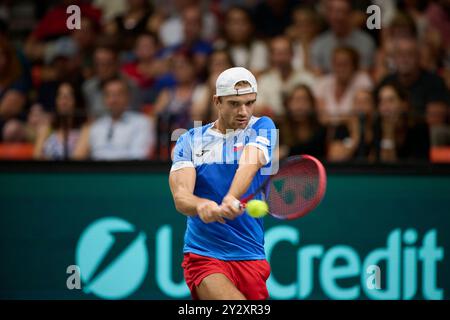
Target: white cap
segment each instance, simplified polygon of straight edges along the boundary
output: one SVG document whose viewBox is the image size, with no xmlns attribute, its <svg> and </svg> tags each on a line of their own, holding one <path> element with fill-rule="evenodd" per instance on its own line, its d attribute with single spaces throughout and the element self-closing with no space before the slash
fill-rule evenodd
<svg viewBox="0 0 450 320">
<path fill-rule="evenodd" d="M 219 96 L 240 95 L 257 92 L 257 84 L 256 80 L 254 76 L 250 71 L 245 68 L 241 67 L 234 67 L 226 70 L 221 73 L 218 77 L 216 83 L 216 95 Z M 236 84 L 241 81 L 245 81 L 249 83 L 250 87 L 235 89 Z"/>
</svg>

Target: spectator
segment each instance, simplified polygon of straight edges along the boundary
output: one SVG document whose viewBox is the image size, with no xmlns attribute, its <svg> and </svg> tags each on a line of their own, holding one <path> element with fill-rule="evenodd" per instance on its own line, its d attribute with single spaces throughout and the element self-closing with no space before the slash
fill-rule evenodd
<svg viewBox="0 0 450 320">
<path fill-rule="evenodd" d="M 1 132 L 0 140 L 9 141 L 25 140 L 25 134 L 21 122 L 26 119 L 25 109 L 27 100 L 27 96 L 30 85 L 29 79 L 28 79 L 15 50 L 10 42 L 5 38 L 0 38 L 0 134 Z M 10 129 L 4 128 L 5 125 Z M 10 121 L 8 125 L 5 124 Z"/>
<path fill-rule="evenodd" d="M 217 109 L 212 104 L 211 97 L 215 94 L 217 77 L 220 73 L 229 68 L 233 67 L 232 59 L 228 51 L 224 50 L 216 50 L 210 55 L 208 65 L 208 77 L 206 83 L 200 86 L 198 90 L 199 93 L 194 96 L 191 111 L 191 118 L 195 121 L 201 121 L 204 123 L 208 123 L 217 119 Z"/>
<path fill-rule="evenodd" d="M 369 160 L 371 162 L 375 160 L 375 155 L 373 147 L 374 135 L 374 124 L 376 120 L 376 107 L 372 91 L 367 89 L 360 89 L 355 94 L 354 98 L 353 109 L 357 116 L 358 117 L 360 142 L 356 150 L 355 155 L 355 160 L 365 161 Z"/>
<path fill-rule="evenodd" d="M 347 116 L 340 119 L 339 123 L 332 123 L 327 126 L 327 139 L 328 143 L 327 148 L 327 160 L 331 162 L 343 162 L 353 160 L 355 157 L 357 149 L 361 141 L 361 137 L 360 135 L 361 131 L 358 120 L 356 116 Z"/>
<path fill-rule="evenodd" d="M 169 155 L 169 150 L 171 146 L 171 134 L 174 130 L 182 128 L 185 129 L 192 127 L 191 118 L 191 110 L 193 103 L 202 93 L 202 88 L 197 82 L 193 57 L 189 52 L 183 51 L 179 51 L 172 57 L 171 64 L 172 71 L 175 77 L 176 83 L 175 87 L 164 89 L 157 98 L 153 114 L 157 121 L 158 142 L 157 147 L 159 159 L 166 159 Z"/>
<path fill-rule="evenodd" d="M 438 32 L 440 36 L 444 43 L 444 47 L 448 53 L 450 49 L 450 3 L 445 0 L 438 0 L 430 3 L 426 11 L 426 16 L 430 27 Z"/>
<path fill-rule="evenodd" d="M 35 144 L 34 157 L 38 159 L 59 160 L 64 159 L 66 160 L 72 157 L 74 149 L 78 141 L 80 135 L 80 131 L 86 120 L 86 113 L 83 96 L 80 88 L 76 85 L 69 82 L 62 82 L 58 87 L 56 99 L 56 112 L 51 123 L 44 125 L 39 128 Z"/>
<path fill-rule="evenodd" d="M 428 22 L 426 18 L 425 12 L 429 4 L 430 0 L 399 0 L 399 8 L 413 18 L 414 21 L 417 28 L 417 33 L 419 38 L 422 38 L 424 36 L 427 29 Z"/>
<path fill-rule="evenodd" d="M 194 64 L 192 55 L 185 51 L 180 51 L 173 56 L 172 61 L 172 68 L 176 81 L 176 86 L 173 88 L 166 89 L 161 92 L 155 104 L 154 115 L 160 118 L 161 122 L 164 119 L 170 122 L 170 126 L 167 132 L 171 132 L 171 128 L 188 128 L 191 124 L 190 114 L 193 100 L 198 93 L 199 87 L 197 82 Z"/>
<path fill-rule="evenodd" d="M 130 93 L 127 81 L 122 78 L 117 77 L 108 80 L 103 84 L 103 88 L 105 103 L 108 109 L 109 113 L 95 121 L 91 127 L 87 127 L 82 133 L 74 152 L 74 159 L 85 159 L 89 157 L 95 160 L 135 160 L 148 158 L 152 152 L 154 144 L 154 131 L 152 123 L 147 117 L 139 113 L 133 111 L 129 111 Z"/>
<path fill-rule="evenodd" d="M 215 15 L 207 8 L 203 8 L 199 0 L 186 0 L 182 1 L 174 1 L 175 7 L 170 14 L 169 18 L 163 22 L 159 30 L 159 36 L 164 47 L 170 47 L 185 42 L 185 35 L 183 31 L 185 28 L 185 24 L 183 16 L 185 11 L 189 8 L 197 8 L 199 11 L 200 24 L 204 27 L 199 30 L 199 37 L 204 40 L 209 41 L 213 41 L 216 36 L 217 28 L 217 23 Z"/>
<path fill-rule="evenodd" d="M 378 110 L 380 117 L 375 126 L 375 136 L 374 141 L 376 156 L 376 160 L 383 162 L 395 162 L 401 160 L 427 160 L 429 156 L 429 131 L 427 125 L 421 121 L 410 112 L 410 107 L 407 93 L 399 86 L 395 84 L 386 84 L 381 86 L 377 96 L 378 100 Z"/>
<path fill-rule="evenodd" d="M 271 68 L 261 76 L 258 82 L 258 95 L 256 111 L 261 114 L 267 113 L 276 117 L 284 115 L 284 109 L 283 104 L 286 93 L 290 91 L 299 84 L 305 84 L 313 88 L 315 80 L 312 74 L 305 71 L 295 71 L 292 65 L 293 49 L 291 43 L 287 37 L 283 36 L 277 36 L 270 41 L 270 50 Z"/>
<path fill-rule="evenodd" d="M 381 47 L 377 50 L 375 60 L 374 71 L 373 75 L 375 81 L 379 82 L 388 74 L 395 71 L 394 52 L 395 54 L 395 44 L 398 39 L 405 38 L 413 38 L 417 37 L 417 28 L 412 17 L 403 12 L 398 12 L 387 27 L 382 29 L 381 38 Z"/>
<path fill-rule="evenodd" d="M 128 7 L 125 13 L 116 17 L 105 25 L 105 31 L 106 33 L 113 36 L 118 37 L 122 49 L 127 50 L 131 50 L 136 38 L 136 35 L 147 31 L 150 31 L 148 27 L 151 16 L 153 11 L 149 0 L 128 0 L 126 2 Z"/>
<path fill-rule="evenodd" d="M 94 66 L 93 55 L 95 47 L 97 36 L 100 30 L 100 25 L 94 20 L 86 16 L 82 16 L 80 23 L 80 29 L 76 29 L 72 31 L 71 36 L 72 41 L 76 44 L 78 51 L 77 59 L 79 59 L 79 65 L 80 65 L 83 77 L 85 79 L 92 77 L 94 72 L 93 70 Z"/>
<path fill-rule="evenodd" d="M 55 112 L 55 104 L 57 91 L 61 81 L 81 82 L 82 78 L 79 60 L 77 59 L 78 49 L 75 43 L 68 37 L 63 37 L 47 46 L 45 61 L 45 65 L 42 66 L 40 76 L 38 90 L 37 103 L 41 105 L 45 111 L 51 113 Z"/>
<path fill-rule="evenodd" d="M 311 60 L 313 68 L 317 74 L 327 73 L 331 71 L 332 67 L 332 58 L 335 48 L 339 46 L 348 46 L 358 51 L 360 57 L 362 69 L 367 70 L 372 67 L 374 58 L 375 44 L 371 37 L 361 30 L 354 29 L 351 18 L 352 14 L 352 8 L 349 0 L 328 0 L 327 5 L 327 19 L 330 26 L 330 30 L 325 32 L 316 38 L 311 49 Z"/>
<path fill-rule="evenodd" d="M 300 6 L 293 11 L 292 16 L 293 23 L 286 30 L 286 34 L 291 40 L 293 44 L 294 53 L 292 62 L 294 69 L 299 69 L 301 70 L 306 69 L 310 70 L 311 68 L 310 58 L 311 52 L 310 52 L 313 41 L 320 31 L 321 26 L 320 19 L 316 12 L 312 8 Z"/>
<path fill-rule="evenodd" d="M 99 24 L 101 19 L 101 11 L 90 4 L 80 0 L 64 0 L 57 4 L 49 10 L 37 25 L 26 41 L 25 46 L 25 52 L 30 59 L 34 61 L 42 59 L 45 51 L 47 41 L 63 36 L 70 35 L 71 30 L 67 28 L 67 8 L 72 5 L 77 5 L 84 16 L 94 20 L 95 22 Z"/>
<path fill-rule="evenodd" d="M 449 107 L 445 101 L 432 101 L 427 104 L 426 111 L 426 120 L 428 125 L 430 129 L 430 142 L 432 146 L 450 146 L 450 136 L 449 113 Z"/>
<path fill-rule="evenodd" d="M 110 79 L 120 76 L 120 68 L 118 58 L 118 54 L 113 44 L 103 38 L 94 51 L 94 57 L 95 73 L 94 77 L 84 82 L 82 87 L 85 99 L 87 103 L 89 117 L 96 118 L 102 116 L 108 113 L 107 109 L 104 103 L 102 88 L 103 83 Z M 139 90 L 135 84 L 130 81 L 127 81 L 130 89 L 130 102 L 129 107 L 133 110 L 139 111 L 141 107 L 141 98 L 139 95 Z"/>
<path fill-rule="evenodd" d="M 140 95 L 143 104 L 150 104 L 154 103 L 156 99 L 155 85 L 155 79 L 165 71 L 161 61 L 156 58 L 156 53 L 159 47 L 159 43 L 156 34 L 147 32 L 139 35 L 136 40 L 134 51 L 136 58 L 135 60 L 122 66 L 122 71 L 127 77 L 133 81 L 140 90 Z"/>
<path fill-rule="evenodd" d="M 319 158 L 324 158 L 326 154 L 326 128 L 319 123 L 316 111 L 315 99 L 310 88 L 305 85 L 298 85 L 291 93 L 287 99 L 285 117 L 280 125 L 281 137 L 280 157 L 303 154 L 309 154 Z"/>
<path fill-rule="evenodd" d="M 316 96 L 318 100 L 319 114 L 321 119 L 324 123 L 339 122 L 341 117 L 347 117 L 354 114 L 353 106 L 354 96 L 357 91 L 361 89 L 371 89 L 372 83 L 368 75 L 359 69 L 359 59 L 357 51 L 349 47 L 339 47 L 334 50 L 332 61 L 333 61 L 333 72 L 320 78 L 316 87 Z"/>
<path fill-rule="evenodd" d="M 232 7 L 225 13 L 224 26 L 224 38 L 216 42 L 215 46 L 219 48 L 228 50 L 230 53 L 235 66 L 247 68 L 257 75 L 264 71 L 268 66 L 268 51 L 264 42 L 254 38 L 254 25 L 250 11 L 242 7 Z"/>
<path fill-rule="evenodd" d="M 193 56 L 193 60 L 195 68 L 195 72 L 200 75 L 204 73 L 206 69 L 207 57 L 212 51 L 212 45 L 207 41 L 202 38 L 202 32 L 203 26 L 202 13 L 199 7 L 189 6 L 184 9 L 182 13 L 183 31 L 184 36 L 182 42 L 166 48 L 162 54 L 164 57 L 169 58 L 174 54 L 182 50 L 189 52 L 189 54 Z"/>
<path fill-rule="evenodd" d="M 397 40 L 395 47 L 395 61 L 396 72 L 385 77 L 381 82 L 379 87 L 389 84 L 397 84 L 409 94 L 409 98 L 412 106 L 412 112 L 418 115 L 424 116 L 425 112 L 425 108 L 428 102 L 435 100 L 449 101 L 449 94 L 444 82 L 439 76 L 431 72 L 422 69 L 420 65 L 420 59 L 418 43 L 415 39 L 409 38 L 402 38 Z"/>
<path fill-rule="evenodd" d="M 254 12 L 256 25 L 256 29 L 259 36 L 264 37 L 274 37 L 282 34 L 287 27 L 291 24 L 291 13 L 296 4 L 296 1 L 290 0 L 267 0 L 259 2 L 255 8 Z"/>
</svg>

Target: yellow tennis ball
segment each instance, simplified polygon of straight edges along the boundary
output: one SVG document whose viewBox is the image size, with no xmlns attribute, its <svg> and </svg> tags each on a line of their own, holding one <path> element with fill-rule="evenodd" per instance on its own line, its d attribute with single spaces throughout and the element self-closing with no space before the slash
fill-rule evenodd
<svg viewBox="0 0 450 320">
<path fill-rule="evenodd" d="M 266 202 L 261 200 L 252 200 L 248 202 L 246 206 L 247 212 L 249 215 L 255 218 L 260 218 L 264 216 L 268 213 L 269 208 Z"/>
</svg>

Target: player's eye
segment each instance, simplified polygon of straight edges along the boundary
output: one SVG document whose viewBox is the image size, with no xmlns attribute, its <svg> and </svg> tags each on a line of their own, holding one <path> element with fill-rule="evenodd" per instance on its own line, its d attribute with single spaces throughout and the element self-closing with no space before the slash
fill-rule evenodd
<svg viewBox="0 0 450 320">
<path fill-rule="evenodd" d="M 255 102 L 253 99 L 252 101 L 248 101 L 246 104 L 246 106 L 250 106 L 254 104 Z"/>
</svg>

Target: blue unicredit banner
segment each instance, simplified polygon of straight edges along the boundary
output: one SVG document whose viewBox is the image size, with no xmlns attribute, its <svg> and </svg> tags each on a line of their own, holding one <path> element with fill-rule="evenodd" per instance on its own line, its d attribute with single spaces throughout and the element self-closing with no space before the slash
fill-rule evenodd
<svg viewBox="0 0 450 320">
<path fill-rule="evenodd" d="M 0 298 L 8 299 L 189 299 L 189 291 L 184 281 L 181 265 L 185 218 L 175 211 L 165 173 L 0 173 Z M 271 299 L 450 299 L 449 231 L 450 227 L 450 176 L 404 175 L 363 175 L 330 174 L 325 199 L 313 213 L 301 219 L 288 222 L 265 217 L 265 248 L 272 270 L 268 283 Z"/>
</svg>

